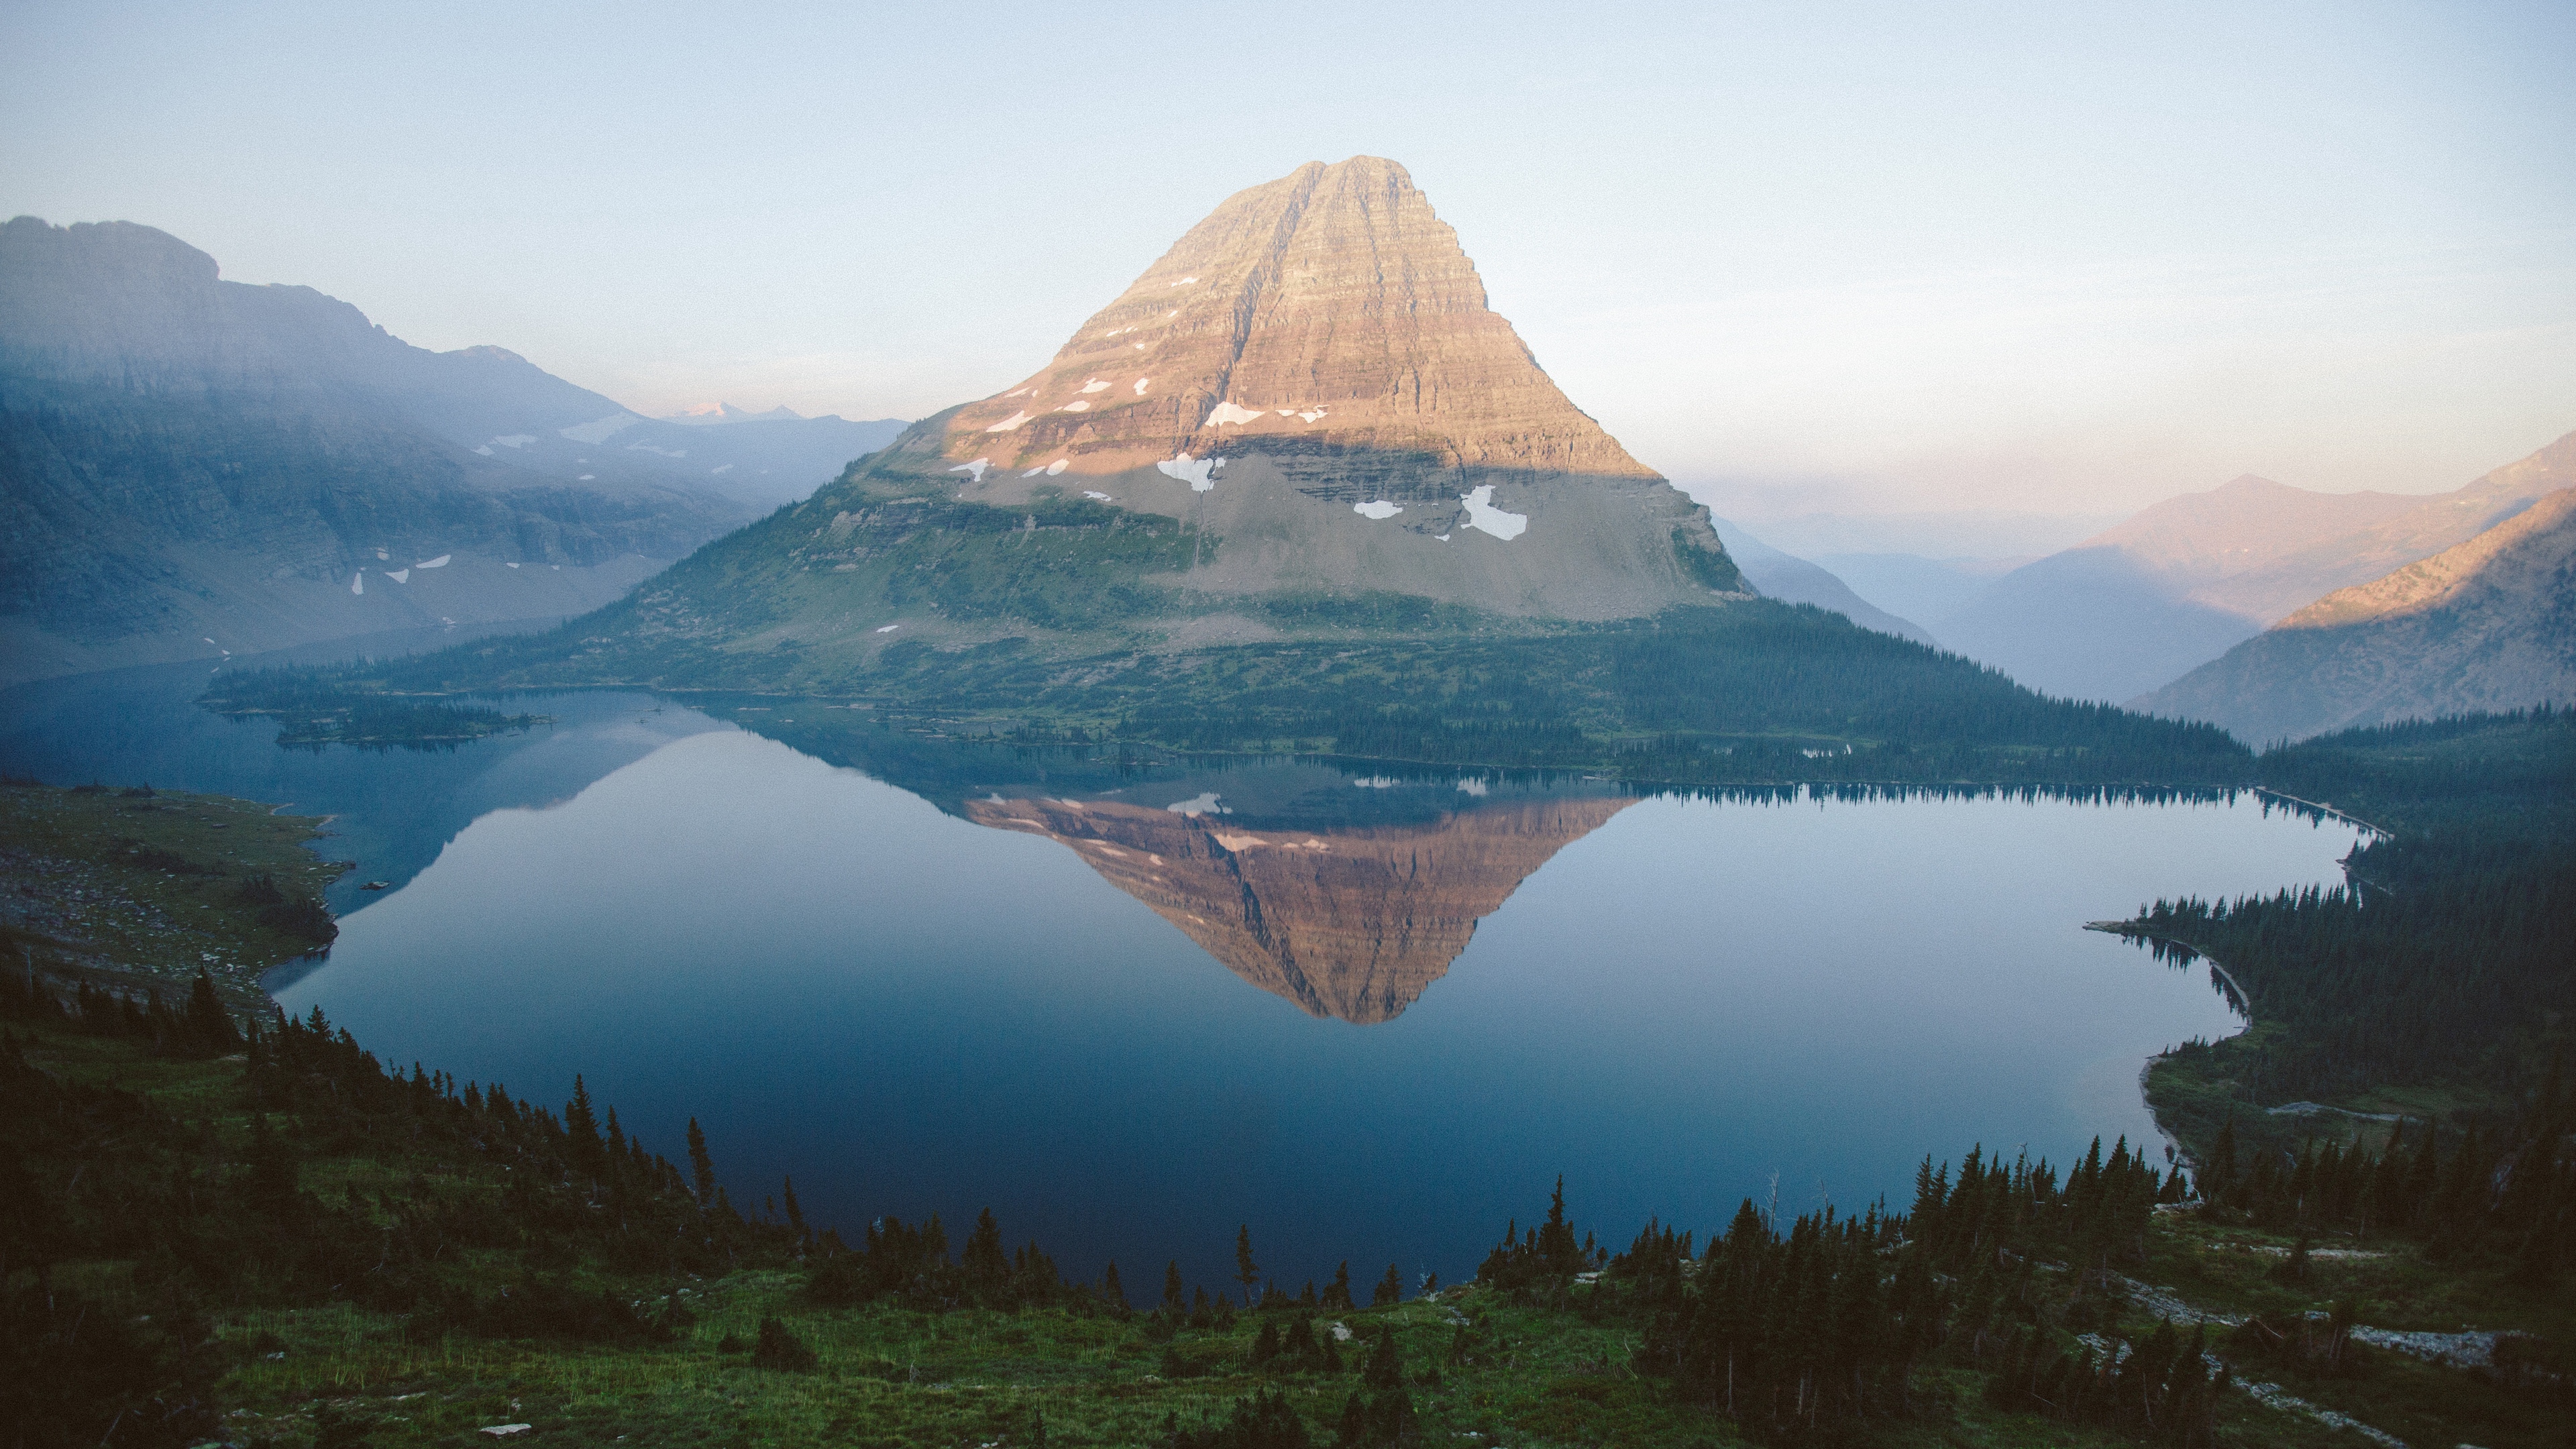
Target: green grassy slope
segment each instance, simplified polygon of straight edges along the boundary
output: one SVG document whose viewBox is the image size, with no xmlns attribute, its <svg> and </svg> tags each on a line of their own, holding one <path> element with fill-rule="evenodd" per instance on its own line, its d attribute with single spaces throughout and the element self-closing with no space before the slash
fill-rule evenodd
<svg viewBox="0 0 2576 1449">
<path fill-rule="evenodd" d="M 235 1009 L 266 1009 L 257 975 L 278 962 L 328 945 L 338 930 L 320 904 L 322 890 L 349 867 L 320 859 L 305 846 L 323 836 L 323 820 L 273 814 L 268 805 L 217 796 L 155 792 L 148 786 L 55 788 L 18 782 L 0 787 L 0 861 L 13 887 L 0 907 L 0 965 L 41 970 L 64 981 L 183 999 L 200 970 L 209 974 L 222 1000 Z"/>
</svg>

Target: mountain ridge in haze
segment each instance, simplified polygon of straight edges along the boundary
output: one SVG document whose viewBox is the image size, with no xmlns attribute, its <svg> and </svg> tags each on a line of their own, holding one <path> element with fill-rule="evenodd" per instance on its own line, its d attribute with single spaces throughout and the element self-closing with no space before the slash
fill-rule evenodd
<svg viewBox="0 0 2576 1449">
<path fill-rule="evenodd" d="M 2025 565 L 1991 582 L 1957 610 L 1926 622 L 1947 644 L 2042 691 L 2069 697 L 2115 700 L 2133 698 L 2173 680 L 2325 595 L 2443 551 L 2511 517 L 2547 492 L 2576 482 L 2576 433 L 2449 493 L 2428 495 L 2318 493 L 2247 475 L 2215 489 L 2165 500 L 2069 549 Z"/>
<path fill-rule="evenodd" d="M 2441 553 L 2405 565 L 2377 579 L 2330 594 L 2165 687 L 2131 702 L 2143 711 L 2217 723 L 2249 742 L 2299 738 L 2353 726 L 2576 701 L 2576 487 L 2548 493 L 2514 516 Z"/>
<path fill-rule="evenodd" d="M 1836 573 L 1816 562 L 1773 548 L 1729 520 L 1712 516 L 1712 523 L 1753 588 L 1765 596 L 1791 603 L 1807 603 L 1842 614 L 1861 626 L 1938 647 L 1938 641 L 1923 626 L 1872 604 Z"/>
<path fill-rule="evenodd" d="M 783 497 L 787 448 L 768 422 L 725 430 L 739 462 L 710 455 L 689 429 L 650 422 L 497 346 L 433 353 L 401 342 L 354 307 L 306 287 L 228 283 L 210 256 L 154 228 L 121 222 L 58 226 L 25 216 L 0 226 L 0 441 L 9 480 L 0 576 L 0 679 L 274 648 L 424 624 L 553 618 L 586 611 Z M 806 461 L 815 482 L 838 468 L 836 462 Z M 824 448 L 881 438 L 822 438 Z"/>
</svg>

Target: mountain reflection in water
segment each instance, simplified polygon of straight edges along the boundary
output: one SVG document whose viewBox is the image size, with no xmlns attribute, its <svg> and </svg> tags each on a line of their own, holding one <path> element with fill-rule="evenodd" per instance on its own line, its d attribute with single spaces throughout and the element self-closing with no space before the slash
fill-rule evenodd
<svg viewBox="0 0 2576 1449">
<path fill-rule="evenodd" d="M 1769 790 L 1653 794 L 1576 775 L 1151 755 L 1104 743 L 949 739 L 844 703 L 587 692 L 493 702 L 556 723 L 432 752 L 279 749 L 274 720 L 226 721 L 194 707 L 206 674 L 193 664 L 0 691 L 0 766 L 47 777 L 220 790 L 337 816 L 327 851 L 352 860 L 339 943 L 311 976 L 271 984 L 291 1013 L 322 1007 L 377 1053 L 560 1103 L 579 1075 L 649 1150 L 677 1156 L 690 1118 L 702 1121 L 736 1201 L 757 1201 L 790 1173 L 809 1216 L 848 1233 L 880 1212 L 963 1221 L 985 1207 L 1086 1279 L 1108 1262 L 1178 1262 L 1190 1280 L 1224 1282 L 1244 1222 L 1285 1284 L 1352 1262 L 1456 1273 L 1561 1173 L 1582 1213 L 1626 1233 L 1652 1215 L 1705 1229 L 1777 1181 L 1809 1208 L 1903 1193 L 1919 1156 L 2002 1142 L 2067 1161 L 2095 1135 L 2151 1138 L 2136 1079 L 2148 1053 L 2238 1024 L 2199 973 L 2167 970 L 2131 944 L 2082 928 L 2159 893 L 2217 897 L 2337 880 L 2353 830 L 2235 801 L 2118 792 Z"/>
<path fill-rule="evenodd" d="M 1625 797 L 1511 799 L 1441 814 L 1430 822 L 1314 829 L 1260 829 L 1209 809 L 1189 811 L 1106 799 L 1001 798 L 964 801 L 965 817 L 988 827 L 1036 832 L 1066 845 L 1103 878 L 1149 907 L 1241 978 L 1311 1013 L 1368 1025 L 1399 1016 L 1465 950 L 1479 922 L 1566 845 L 1596 829 L 1634 801 Z"/>
</svg>

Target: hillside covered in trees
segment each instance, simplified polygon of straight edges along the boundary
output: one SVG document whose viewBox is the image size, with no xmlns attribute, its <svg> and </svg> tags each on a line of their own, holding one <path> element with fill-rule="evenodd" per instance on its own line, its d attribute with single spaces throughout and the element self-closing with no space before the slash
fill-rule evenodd
<svg viewBox="0 0 2576 1449">
<path fill-rule="evenodd" d="M 1388 761 L 1606 771 L 1631 780 L 1691 784 L 1813 781 L 2233 785 L 2253 781 L 2253 754 L 2216 727 L 2144 717 L 2107 705 L 2047 699 L 1973 663 L 1812 608 L 1755 600 L 1717 608 L 1679 609 L 1647 623 L 1567 629 L 1537 637 L 1404 637 L 1400 631 L 1343 644 L 1265 644 L 1060 661 L 1005 641 L 951 652 L 908 642 L 885 647 L 868 673 L 827 678 L 739 662 L 680 640 L 647 659 L 596 616 L 544 636 L 480 641 L 430 655 L 330 671 L 282 671 L 227 679 L 207 705 L 228 714 L 282 710 L 361 716 L 393 696 L 414 699 L 545 688 L 628 686 L 720 698 L 743 690 L 866 704 L 877 719 L 961 736 L 1096 743 L 1207 753 L 1304 753 Z"/>
<path fill-rule="evenodd" d="M 2250 1030 L 2215 1044 L 2196 1044 L 2161 1062 L 2150 1077 L 2150 1099 L 2169 1128 L 2204 1150 L 2227 1118 L 2276 1147 L 2356 1119 L 2347 1112 L 2272 1113 L 2269 1109 L 2309 1100 L 2385 1117 L 2487 1127 L 2571 1059 L 2570 1014 L 2576 1003 L 2576 712 L 2546 709 L 2349 730 L 2266 752 L 2260 763 L 2266 786 L 2283 796 L 2335 809 L 2379 828 L 2348 860 L 2346 886 L 2227 901 L 2161 900 L 2120 928 L 2187 966 L 2204 956 L 2224 967 L 2252 1017 Z"/>
</svg>

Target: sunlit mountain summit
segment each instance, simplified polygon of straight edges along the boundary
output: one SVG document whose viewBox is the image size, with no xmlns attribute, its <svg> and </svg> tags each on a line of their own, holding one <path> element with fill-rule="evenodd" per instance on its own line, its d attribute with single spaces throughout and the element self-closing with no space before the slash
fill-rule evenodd
<svg viewBox="0 0 2576 1449">
<path fill-rule="evenodd" d="M 1014 638 L 1057 653 L 1402 632 L 1512 632 L 1649 617 L 1678 605 L 1720 603 L 1747 592 L 1705 510 L 1635 458 L 1563 394 L 1489 299 L 1456 234 L 1394 161 L 1360 157 L 1305 167 L 1227 198 L 1077 331 L 1045 366 L 991 395 L 924 419 L 809 500 L 713 548 L 640 598 L 628 642 L 674 639 L 742 654 L 792 642 L 806 674 L 863 666 L 885 649 L 919 641 L 950 648 Z"/>
</svg>

